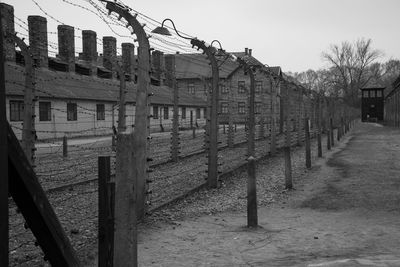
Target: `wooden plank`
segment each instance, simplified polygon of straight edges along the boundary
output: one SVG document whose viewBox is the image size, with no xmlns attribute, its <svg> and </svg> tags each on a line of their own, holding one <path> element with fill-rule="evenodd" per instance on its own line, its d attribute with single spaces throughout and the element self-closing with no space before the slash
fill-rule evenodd
<svg viewBox="0 0 400 267">
<path fill-rule="evenodd" d="M 247 226 L 250 227 L 257 227 L 258 225 L 257 203 L 256 177 L 256 168 L 255 159 L 252 155 L 248 158 L 247 169 L 248 174 L 247 185 Z"/>
<path fill-rule="evenodd" d="M 128 167 L 131 166 L 133 160 L 132 135 L 118 134 L 116 172 L 116 182 L 115 221 L 115 231 L 114 264 L 116 267 L 120 266 L 133 267 L 138 265 L 137 260 L 137 218 L 136 209 L 137 211 L 136 194 L 137 186 L 134 172 L 135 171 Z"/>
<path fill-rule="evenodd" d="M 317 115 L 316 113 L 317 119 L 317 151 L 318 157 L 322 157 L 322 137 L 321 135 L 322 131 L 321 122 L 322 118 L 322 113 L 321 100 L 320 95 L 318 95 L 317 102 Z"/>
<path fill-rule="evenodd" d="M 110 156 L 100 156 L 98 159 L 98 192 L 98 208 L 99 212 L 98 221 L 98 267 L 113 267 L 114 233 L 113 213 L 114 207 L 113 209 L 112 193 L 109 187 L 110 183 L 111 174 L 110 163 Z"/>
<path fill-rule="evenodd" d="M 0 181 L 0 266 L 8 266 L 9 237 L 8 226 L 8 178 L 8 162 L 7 155 L 8 151 L 7 144 L 7 126 L 6 111 L 5 88 L 4 63 L 4 58 L 5 58 L 3 46 L 3 28 L 2 24 L 3 20 L 0 19 L 0 86 L 0 170 L 1 174 Z"/>
<path fill-rule="evenodd" d="M 305 150 L 306 164 L 306 168 L 309 169 L 311 168 L 311 152 L 310 135 L 310 122 L 309 118 L 305 118 L 304 120 L 305 132 Z"/>
<path fill-rule="evenodd" d="M 27 224 L 36 238 L 39 245 L 52 266 L 80 266 L 77 256 L 68 239 L 62 227 L 41 186 L 35 173 L 9 124 L 8 125 L 7 135 L 9 147 L 8 152 L 8 166 L 9 170 L 8 179 L 10 193 L 25 219 Z"/>
</svg>

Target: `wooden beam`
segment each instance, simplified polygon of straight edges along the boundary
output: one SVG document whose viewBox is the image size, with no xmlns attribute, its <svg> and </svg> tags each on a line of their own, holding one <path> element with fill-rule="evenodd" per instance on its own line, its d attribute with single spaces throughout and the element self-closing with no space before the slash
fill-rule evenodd
<svg viewBox="0 0 400 267">
<path fill-rule="evenodd" d="M 6 111 L 5 88 L 4 63 L 5 58 L 3 44 L 3 30 L 2 19 L 0 19 L 0 88 L 0 173 L 2 174 L 0 177 L 0 266 L 8 266 L 9 261 L 8 260 L 9 241 L 8 222 L 8 165 L 7 155 L 8 151 L 7 142 L 7 126 Z"/>
<path fill-rule="evenodd" d="M 77 256 L 70 243 L 62 227 L 41 186 L 35 173 L 9 124 L 7 122 L 8 160 L 8 180 L 10 193 L 25 219 L 28 226 L 36 238 L 39 245 L 52 266 L 68 267 L 76 266 L 80 266 Z"/>
<path fill-rule="evenodd" d="M 113 267 L 114 233 L 114 199 L 115 193 L 114 188 L 114 184 L 111 180 L 110 156 L 100 156 L 98 159 L 98 207 L 99 214 L 98 219 L 98 267 Z M 120 141 L 119 137 L 117 141 Z"/>
</svg>

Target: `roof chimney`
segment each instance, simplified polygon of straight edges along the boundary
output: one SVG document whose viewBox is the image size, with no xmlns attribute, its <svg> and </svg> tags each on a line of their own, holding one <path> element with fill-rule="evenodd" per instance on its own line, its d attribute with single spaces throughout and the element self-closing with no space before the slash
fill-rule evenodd
<svg viewBox="0 0 400 267">
<path fill-rule="evenodd" d="M 116 76 L 116 71 L 113 65 L 113 58 L 116 62 L 116 37 L 106 36 L 104 37 L 103 38 L 103 65 L 104 67 L 112 72 L 112 77 L 115 78 Z"/>
<path fill-rule="evenodd" d="M 37 16 L 28 16 L 29 40 L 29 44 L 32 55 L 35 63 L 37 67 L 48 67 L 48 50 L 47 27 L 47 21 L 45 17 Z"/>
<path fill-rule="evenodd" d="M 166 71 L 165 75 L 166 77 L 166 85 L 170 87 L 170 88 L 174 88 L 173 87 L 176 82 L 176 71 L 175 56 L 170 54 L 171 55 L 165 55 L 164 59 L 165 63 L 165 67 Z"/>
<path fill-rule="evenodd" d="M 163 85 L 165 64 L 164 61 L 164 53 L 160 51 L 156 50 L 152 52 L 152 67 L 154 68 L 154 72 L 156 79 L 158 79 L 160 83 L 160 85 Z"/>
<path fill-rule="evenodd" d="M 82 59 L 88 62 L 91 66 L 91 75 L 96 75 L 97 71 L 97 65 L 96 67 L 97 61 L 97 33 L 91 30 L 83 30 L 82 33 L 82 44 L 83 48 L 82 55 Z"/>
<path fill-rule="evenodd" d="M 122 48 L 122 66 L 125 73 L 129 75 L 131 80 L 134 80 L 135 66 L 135 48 L 134 44 L 130 43 L 123 43 L 121 44 Z"/>
<path fill-rule="evenodd" d="M 14 22 L 14 10 L 13 6 L 4 3 L 0 3 L 0 8 L 2 23 L 3 29 L 3 33 L 7 33 L 13 34 L 15 33 Z M 15 47 L 14 40 L 6 38 L 3 38 L 3 48 L 6 62 L 7 61 L 11 61 L 15 62 Z"/>
<path fill-rule="evenodd" d="M 249 49 L 248 51 L 248 55 L 251 56 L 252 56 L 252 49 Z"/>
<path fill-rule="evenodd" d="M 245 55 L 248 55 L 248 48 L 245 48 Z"/>
<path fill-rule="evenodd" d="M 60 59 L 68 64 L 68 71 L 70 72 L 74 72 L 75 70 L 75 53 L 74 32 L 74 27 L 67 25 L 58 25 L 57 29 L 58 31 L 58 43 L 59 57 Z"/>
</svg>

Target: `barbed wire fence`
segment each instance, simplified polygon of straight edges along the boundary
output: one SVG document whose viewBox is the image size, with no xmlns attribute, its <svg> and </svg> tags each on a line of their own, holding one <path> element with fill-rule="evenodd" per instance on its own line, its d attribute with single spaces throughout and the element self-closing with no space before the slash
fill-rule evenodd
<svg viewBox="0 0 400 267">
<path fill-rule="evenodd" d="M 96 247 L 98 236 L 98 201 L 99 197 L 98 178 L 98 157 L 106 155 L 111 157 L 111 176 L 115 175 L 116 154 L 111 138 L 116 136 L 115 125 L 123 118 L 128 132 L 135 132 L 133 101 L 126 98 L 126 115 L 118 117 L 121 107 L 119 92 L 121 86 L 117 78 L 98 77 L 90 80 L 99 90 L 110 90 L 115 93 L 107 101 L 107 109 L 102 110 L 99 121 L 99 111 L 95 104 L 89 105 L 84 101 L 76 101 L 76 120 L 66 121 L 58 119 L 70 116 L 66 103 L 58 105 L 59 96 L 50 89 L 53 84 L 66 89 L 74 86 L 85 91 L 84 78 L 79 75 L 67 75 L 63 72 L 37 69 L 34 75 L 25 70 L 27 60 L 14 62 L 6 62 L 6 88 L 12 88 L 15 95 L 11 100 L 17 102 L 34 88 L 36 102 L 50 102 L 56 104 L 49 107 L 50 119 L 42 122 L 38 117 L 43 113 L 38 105 L 33 114 L 37 114 L 34 127 L 30 130 L 38 137 L 34 141 L 34 154 L 35 172 L 74 248 L 78 251 L 84 247 Z M 232 82 L 228 85 L 222 82 L 228 89 L 227 93 L 220 92 L 218 100 L 218 168 L 220 176 L 246 164 L 249 154 L 247 144 L 251 137 L 248 130 L 254 131 L 254 158 L 259 159 L 276 154 L 276 149 L 300 145 L 306 140 L 308 124 L 311 139 L 315 139 L 319 133 L 326 133 L 333 145 L 332 128 L 339 138 L 358 115 L 358 111 L 346 106 L 343 101 L 312 92 L 298 84 L 273 73 L 266 66 L 254 70 L 255 79 L 262 83 L 255 95 L 259 97 L 252 107 L 255 113 L 255 127 L 249 130 L 249 79 L 247 78 L 244 86 Z M 149 149 L 148 154 L 150 171 L 146 199 L 146 211 L 151 212 L 197 189 L 206 187 L 207 172 L 207 131 L 206 127 L 207 113 L 211 107 L 209 99 L 204 106 L 187 107 L 181 96 L 177 98 L 180 109 L 172 109 L 172 103 L 156 103 L 150 99 L 149 113 Z M 32 234 L 24 225 L 24 221 L 14 202 L 9 200 L 10 220 L 9 228 L 10 236 L 10 266 L 33 266 L 47 263 Z M 201 68 L 209 68 L 206 57 L 173 32 L 172 36 L 164 37 L 152 35 L 149 39 L 151 46 L 163 55 L 179 53 L 180 57 Z M 114 14 L 109 15 L 104 4 L 88 0 L 85 5 L 62 0 L 66 4 L 85 10 L 97 16 L 119 37 L 123 37 L 134 42 L 134 38 L 126 33 L 126 25 Z M 203 73 L 182 71 L 165 68 L 160 70 L 162 77 L 192 74 L 200 79 L 208 99 L 212 88 Z M 146 23 L 143 27 L 147 34 L 161 23 L 132 9 L 139 21 Z M 29 24 L 20 18 L 14 16 L 17 36 L 29 38 Z M 10 118 L 9 122 L 15 133 L 22 138 L 23 126 L 18 117 L 15 121 Z M 55 58 L 58 53 L 59 43 L 47 42 L 48 53 Z M 46 11 L 38 1 L 32 0 L 40 9 L 46 18 L 65 24 Z M 131 77 L 127 80 L 126 89 L 131 95 L 135 79 Z M 221 60 L 219 67 L 220 72 L 230 72 L 231 68 Z M 74 39 L 82 39 L 82 27 L 75 27 L 81 35 L 74 35 Z M 150 87 L 156 95 L 163 85 Z M 96 37 L 96 45 L 104 46 L 104 40 Z M 116 57 L 122 57 L 122 49 L 116 47 Z M 75 55 L 82 53 L 84 48 L 76 47 Z M 311 157 L 316 158 L 317 150 L 313 148 Z M 25 102 L 21 111 L 25 112 L 29 107 Z M 58 32 L 47 31 L 42 34 L 54 35 Z M 180 92 L 185 89 L 176 85 Z M 176 138 L 172 144 L 171 135 Z M 78 254 L 81 258 L 88 255 Z M 243 71 L 243 77 L 249 76 Z M 142 66 L 136 66 L 137 71 Z"/>
</svg>

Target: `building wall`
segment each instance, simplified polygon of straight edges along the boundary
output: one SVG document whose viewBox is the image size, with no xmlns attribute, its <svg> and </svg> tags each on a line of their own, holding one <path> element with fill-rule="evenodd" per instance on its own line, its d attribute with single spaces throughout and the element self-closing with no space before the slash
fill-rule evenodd
<svg viewBox="0 0 400 267">
<path fill-rule="evenodd" d="M 376 119 L 379 121 L 383 121 L 384 117 L 384 103 L 383 90 L 381 89 L 370 89 L 366 90 L 362 90 L 361 112 L 362 117 L 362 121 L 367 121 L 371 119 Z M 376 94 L 377 91 L 381 91 L 381 97 L 377 97 Z M 365 96 L 365 95 L 368 91 L 369 95 L 369 97 Z"/>
<path fill-rule="evenodd" d="M 245 74 L 244 70 L 240 69 L 235 72 L 224 84 L 227 89 L 227 93 L 223 93 L 221 89 L 219 97 L 220 101 L 220 122 L 225 123 L 230 119 L 232 119 L 234 123 L 243 123 L 248 119 L 250 84 L 250 79 L 249 75 Z M 255 94 L 255 104 L 258 105 L 256 116 L 256 122 L 258 123 L 261 121 L 266 122 L 270 119 L 271 113 L 271 92 L 273 94 L 271 81 L 269 75 L 258 71 L 255 74 L 255 82 L 262 82 L 261 90 Z M 239 89 L 239 81 L 244 83 L 245 90 L 241 92 Z M 223 112 L 222 108 L 223 104 L 228 104 L 228 112 Z M 244 113 L 239 112 L 239 105 L 241 108 L 245 104 Z M 279 115 L 279 104 L 276 104 L 276 110 Z"/>
<path fill-rule="evenodd" d="M 384 119 L 386 124 L 390 126 L 399 127 L 400 127 L 400 83 L 396 84 L 395 83 L 395 88 L 388 94 L 385 100 L 384 111 Z"/>
<path fill-rule="evenodd" d="M 180 92 L 185 92 L 191 94 L 204 100 L 205 101 L 207 101 L 207 95 L 209 86 L 211 86 L 209 81 L 206 78 L 202 79 L 197 79 L 191 78 L 189 79 L 178 79 L 177 81 L 177 85 Z M 189 91 L 189 87 L 191 84 L 194 88 L 194 93 L 190 92 Z"/>
<path fill-rule="evenodd" d="M 60 138 L 65 135 L 68 137 L 108 135 L 113 133 L 112 127 L 113 123 L 116 128 L 118 124 L 118 106 L 113 102 L 107 102 L 79 100 L 47 99 L 44 98 L 37 101 L 35 107 L 35 127 L 37 134 L 38 140 Z M 10 100 L 16 100 L 23 101 L 22 96 L 7 96 L 6 102 L 7 118 L 11 125 L 17 137 L 21 140 L 22 121 L 10 121 Z M 133 131 L 135 118 L 135 105 L 132 103 L 126 105 L 126 125 L 128 133 Z M 51 114 L 50 121 L 40 121 L 39 114 L 39 102 L 51 102 Z M 190 124 L 190 111 L 192 111 L 195 117 L 197 107 L 186 107 L 186 119 L 182 118 L 182 106 L 179 109 L 179 124 L 187 128 Z M 67 103 L 77 103 L 77 121 L 67 121 Z M 173 111 L 172 106 L 168 106 L 168 111 L 169 115 L 167 120 L 162 117 L 161 122 L 165 130 L 170 130 L 172 126 L 172 121 Z M 161 130 L 159 119 L 150 118 L 150 126 L 151 132 L 156 132 Z M 104 120 L 97 120 L 96 104 L 104 104 L 105 110 L 104 115 Z M 194 125 L 201 127 L 205 124 L 204 113 L 204 107 L 200 108 L 201 117 L 199 118 L 194 118 Z M 153 109 L 150 105 L 150 114 L 153 114 Z"/>
</svg>

